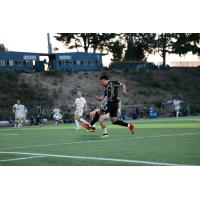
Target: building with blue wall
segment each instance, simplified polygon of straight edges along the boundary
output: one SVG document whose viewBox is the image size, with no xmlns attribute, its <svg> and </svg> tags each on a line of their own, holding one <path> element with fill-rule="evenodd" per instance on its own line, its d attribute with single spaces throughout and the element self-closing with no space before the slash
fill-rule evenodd
<svg viewBox="0 0 200 200">
<path fill-rule="evenodd" d="M 102 67 L 102 58 L 103 54 L 95 53 L 73 52 L 75 53 L 61 53 L 53 54 L 51 55 L 56 57 L 53 60 L 53 70 L 56 71 L 66 71 L 70 72 L 79 71 L 100 71 L 100 70 Z"/>
<path fill-rule="evenodd" d="M 106 54 L 94 53 L 77 52 L 65 53 L 42 53 L 20 52 L 0 52 L 0 70 L 7 71 L 20 71 L 29 72 L 40 71 L 44 71 L 44 65 L 46 64 L 48 65 L 50 70 L 57 71 L 69 72 L 80 71 L 100 71 L 102 67 L 102 56 Z M 42 59 L 45 57 L 48 57 L 49 62 L 46 62 L 46 59 Z"/>
<path fill-rule="evenodd" d="M 25 71 L 29 72 L 33 70 L 34 67 L 36 62 L 39 61 L 39 55 L 41 55 L 37 53 L 19 52 L 0 52 L 0 70 L 9 71 Z"/>
</svg>

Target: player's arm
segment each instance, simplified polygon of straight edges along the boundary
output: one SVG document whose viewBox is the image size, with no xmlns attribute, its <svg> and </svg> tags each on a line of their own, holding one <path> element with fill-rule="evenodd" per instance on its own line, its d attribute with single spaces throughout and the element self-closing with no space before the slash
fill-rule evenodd
<svg viewBox="0 0 200 200">
<path fill-rule="evenodd" d="M 104 99 L 103 96 L 96 96 L 96 100 L 101 101 Z"/>
<path fill-rule="evenodd" d="M 84 106 L 84 110 L 87 111 L 88 110 L 87 106 L 88 108 L 87 103 L 85 100 Z"/>
<path fill-rule="evenodd" d="M 13 113 L 15 113 L 15 104 L 13 107 Z"/>
<path fill-rule="evenodd" d="M 118 115 L 121 115 L 121 112 L 122 104 L 120 100 L 118 103 Z"/>
<path fill-rule="evenodd" d="M 125 84 L 121 82 L 120 85 L 122 89 L 122 93 L 124 96 L 128 96 L 127 95 L 126 85 Z"/>
</svg>

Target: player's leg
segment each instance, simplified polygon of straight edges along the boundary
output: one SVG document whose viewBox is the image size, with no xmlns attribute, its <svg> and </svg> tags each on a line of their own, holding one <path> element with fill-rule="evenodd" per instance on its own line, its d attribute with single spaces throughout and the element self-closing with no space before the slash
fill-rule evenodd
<svg viewBox="0 0 200 200">
<path fill-rule="evenodd" d="M 97 110 L 99 111 L 96 111 L 95 115 L 92 121 L 88 124 L 83 124 L 83 127 L 90 131 L 95 131 L 95 127 L 93 127 L 95 123 L 99 120 L 100 116 L 104 114 L 101 110 Z"/>
<path fill-rule="evenodd" d="M 110 102 L 110 105 L 109 103 L 108 108 L 110 113 L 111 121 L 113 125 L 117 125 L 127 127 L 130 129 L 132 135 L 133 135 L 135 130 L 133 129 L 135 129 L 134 124 L 125 122 L 121 120 L 119 120 L 117 119 L 118 107 L 118 103 L 116 102 Z"/>
<path fill-rule="evenodd" d="M 88 124 L 88 122 L 82 118 L 83 114 L 83 109 L 79 109 L 81 110 L 78 110 L 77 114 L 78 118 L 78 121 L 83 125 L 84 124 Z"/>
<path fill-rule="evenodd" d="M 14 127 L 17 128 L 18 126 L 19 121 L 17 116 L 15 116 L 15 123 Z"/>
<path fill-rule="evenodd" d="M 18 119 L 18 127 L 22 127 L 22 116 L 19 116 Z"/>
<path fill-rule="evenodd" d="M 81 117 L 80 116 L 79 120 L 81 123 L 82 124 L 89 124 L 86 120 Z"/>
<path fill-rule="evenodd" d="M 104 114 L 101 110 L 98 110 L 98 112 L 97 110 L 93 119 L 90 123 L 91 127 L 92 126 L 99 120 L 100 116 Z"/>
<path fill-rule="evenodd" d="M 89 113 L 90 121 L 92 121 L 95 115 L 96 111 L 93 111 Z"/>
<path fill-rule="evenodd" d="M 109 136 L 107 131 L 106 124 L 106 119 L 107 119 L 106 115 L 101 115 L 99 119 L 100 124 L 102 129 L 103 135 L 102 137 L 108 137 Z"/>
<path fill-rule="evenodd" d="M 92 121 L 93 120 L 96 113 L 96 112 L 100 110 L 101 109 L 95 109 L 94 111 L 90 112 L 89 117 L 90 115 L 90 121 Z M 91 127 L 95 127 L 97 125 L 95 124 Z"/>
<path fill-rule="evenodd" d="M 76 127 L 76 130 L 79 130 L 80 128 L 79 119 L 80 119 L 79 115 L 75 113 L 74 116 L 75 123 Z"/>
</svg>

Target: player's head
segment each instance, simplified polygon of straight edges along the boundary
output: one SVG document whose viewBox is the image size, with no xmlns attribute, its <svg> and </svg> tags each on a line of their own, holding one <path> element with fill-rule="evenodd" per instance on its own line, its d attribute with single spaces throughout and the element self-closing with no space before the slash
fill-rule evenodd
<svg viewBox="0 0 200 200">
<path fill-rule="evenodd" d="M 77 91 L 77 96 L 80 98 L 82 95 L 81 91 Z"/>
<path fill-rule="evenodd" d="M 109 77 L 106 75 L 102 75 L 99 80 L 100 80 L 100 84 L 104 86 L 106 86 L 107 85 L 109 81 Z"/>
<path fill-rule="evenodd" d="M 20 100 L 17 100 L 17 104 L 20 105 Z"/>
</svg>

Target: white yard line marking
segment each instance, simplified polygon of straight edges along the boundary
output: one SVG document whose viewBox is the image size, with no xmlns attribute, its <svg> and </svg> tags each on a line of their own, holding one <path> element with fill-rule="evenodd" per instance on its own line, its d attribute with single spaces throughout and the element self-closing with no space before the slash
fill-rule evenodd
<svg viewBox="0 0 200 200">
<path fill-rule="evenodd" d="M 159 135 L 155 136 L 157 135 L 153 136 L 145 136 L 150 138 L 153 137 L 170 137 L 177 136 L 190 135 L 200 134 L 200 133 L 194 132 L 190 132 L 192 133 L 187 133 L 173 134 Z"/>
<path fill-rule="evenodd" d="M 146 161 L 137 160 L 121 159 L 110 158 L 96 157 L 77 156 L 65 155 L 49 154 L 39 153 L 35 153 L 17 152 L 4 152 L 0 151 L 1 154 L 11 154 L 26 155 L 30 155 L 34 157 L 35 156 L 49 157 L 62 158 L 78 159 L 87 160 L 91 160 L 106 161 L 115 162 L 130 163 L 145 164 L 150 165 L 167 166 L 182 166 L 181 164 L 169 163 L 158 162 Z M 185 165 L 184 163 L 183 165 Z"/>
<path fill-rule="evenodd" d="M 5 148 L 1 148 L 0 150 L 7 150 L 22 149 L 29 148 L 44 147 L 53 146 L 68 145 L 77 144 L 92 143 L 101 142 L 118 141 L 123 141 L 125 140 L 121 138 L 119 139 L 112 139 L 114 140 L 110 139 L 106 140 L 105 139 L 97 140 L 78 141 L 77 142 L 61 143 L 45 144 L 33 145 L 27 146 L 11 147 Z M 151 138 L 168 137 L 180 136 L 187 135 L 191 135 L 200 134 L 200 133 L 195 132 L 191 132 L 189 133 L 173 134 L 160 135 L 148 136 L 137 136 L 132 138 L 134 139 L 138 139 Z"/>
<path fill-rule="evenodd" d="M 43 156 L 32 156 L 30 157 L 25 157 L 12 159 L 0 160 L 0 162 L 6 162 L 13 161 L 24 160 L 36 158 L 45 157 Z"/>
<path fill-rule="evenodd" d="M 18 135 L 20 134 L 3 134 L 0 136 L 9 136 Z"/>
<path fill-rule="evenodd" d="M 46 144 L 32 145 L 28 146 L 16 147 L 4 148 L 0 149 L 1 150 L 5 150 L 20 149 L 28 148 L 43 147 L 53 146 L 68 145 L 75 144 L 90 143 L 102 141 L 109 141 L 107 140 L 88 140 L 86 141 L 81 141 L 66 143 L 60 143 Z"/>
</svg>

